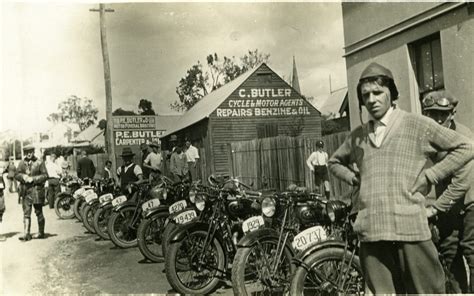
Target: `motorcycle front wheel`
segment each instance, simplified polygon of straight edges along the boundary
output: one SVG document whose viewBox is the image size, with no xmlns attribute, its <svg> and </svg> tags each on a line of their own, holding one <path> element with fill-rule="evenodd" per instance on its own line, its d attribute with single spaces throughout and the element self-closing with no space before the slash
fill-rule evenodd
<svg viewBox="0 0 474 296">
<path fill-rule="evenodd" d="M 154 215 L 148 218 L 142 220 L 138 228 L 137 235 L 139 251 L 148 259 L 154 262 L 163 262 L 162 243 L 163 245 L 163 232 L 165 225 L 166 220 L 169 216 L 169 212 L 162 212 Z"/>
<path fill-rule="evenodd" d="M 352 257 L 351 253 L 341 248 L 327 248 L 316 252 L 308 256 L 304 261 L 304 266 L 297 267 L 292 280 L 290 290 L 290 295 L 335 295 L 364 295 L 364 281 L 362 275 L 362 271 L 359 259 L 357 256 Z"/>
<path fill-rule="evenodd" d="M 117 212 L 113 212 L 109 218 L 108 227 L 108 231 L 111 241 L 117 246 L 121 248 L 129 248 L 137 246 L 137 230 L 131 227 L 132 220 L 135 212 L 135 206 L 124 208 Z"/>
<path fill-rule="evenodd" d="M 238 249 L 233 261 L 232 270 L 232 283 L 234 295 L 271 295 L 275 294 L 282 295 L 288 292 L 291 279 L 291 275 L 294 270 L 294 267 L 291 262 L 293 256 L 292 248 L 288 245 L 283 246 L 283 252 L 279 252 L 278 245 L 278 238 L 266 238 L 258 240 L 252 247 L 243 247 Z M 278 261 L 278 253 L 282 254 Z"/>
<path fill-rule="evenodd" d="M 187 294 L 208 294 L 214 291 L 218 284 L 223 271 L 226 267 L 224 250 L 222 244 L 215 237 L 211 243 L 204 244 L 208 234 L 206 231 L 198 230 L 196 231 L 188 232 L 182 240 L 170 243 L 168 253 L 165 258 L 165 264 L 166 276 L 169 283 L 178 293 Z"/>
<path fill-rule="evenodd" d="M 87 204 L 84 208 L 82 214 L 83 220 L 83 224 L 86 229 L 91 233 L 95 233 L 95 229 L 93 227 L 93 222 L 95 211 L 97 208 L 97 203 L 91 205 Z"/>
<path fill-rule="evenodd" d="M 82 222 L 81 210 L 82 206 L 85 201 L 81 198 L 80 198 L 75 199 L 75 200 L 73 208 L 75 217 L 81 222 Z"/>
<path fill-rule="evenodd" d="M 60 195 L 56 197 L 55 204 L 54 206 L 56 215 L 61 219 L 71 219 L 75 216 L 74 211 L 74 202 L 75 202 L 74 198 L 70 195 Z"/>
<path fill-rule="evenodd" d="M 162 239 L 162 253 L 166 258 L 168 251 L 170 242 L 169 242 L 171 234 L 178 228 L 178 225 L 175 223 L 171 221 L 169 221 L 166 225 L 163 232 Z"/>
<path fill-rule="evenodd" d="M 94 215 L 93 224 L 94 229 L 97 235 L 98 234 L 102 239 L 106 240 L 109 240 L 110 238 L 108 231 L 108 222 L 113 208 L 111 204 L 98 208 Z"/>
</svg>

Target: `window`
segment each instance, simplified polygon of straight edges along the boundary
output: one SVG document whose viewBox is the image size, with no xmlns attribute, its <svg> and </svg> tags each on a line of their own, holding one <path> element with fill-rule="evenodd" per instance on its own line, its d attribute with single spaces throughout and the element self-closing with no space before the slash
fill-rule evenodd
<svg viewBox="0 0 474 296">
<path fill-rule="evenodd" d="M 260 83 L 271 83 L 272 81 L 272 73 L 264 72 L 262 73 L 257 73 L 257 81 Z"/>
<path fill-rule="evenodd" d="M 413 43 L 411 46 L 412 52 L 412 61 L 416 76 L 419 88 L 420 96 L 421 97 L 426 93 L 433 90 L 444 89 L 444 82 L 442 58 L 441 46 L 439 33 L 436 33 Z"/>
<path fill-rule="evenodd" d="M 257 129 L 257 138 L 263 138 L 274 137 L 278 136 L 278 124 L 274 123 L 275 124 L 264 123 L 260 123 L 256 125 Z"/>
</svg>

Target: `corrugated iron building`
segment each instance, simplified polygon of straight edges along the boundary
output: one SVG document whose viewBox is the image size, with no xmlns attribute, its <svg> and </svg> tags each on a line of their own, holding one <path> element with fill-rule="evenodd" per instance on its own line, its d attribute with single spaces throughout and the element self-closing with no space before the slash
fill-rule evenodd
<svg viewBox="0 0 474 296">
<path fill-rule="evenodd" d="M 230 160 L 231 156 L 230 143 L 258 138 L 272 137 L 280 135 L 301 136 L 316 138 L 321 138 L 321 113 L 315 108 L 276 73 L 263 63 L 259 66 L 247 72 L 204 97 L 181 117 L 172 128 L 168 130 L 161 138 L 165 150 L 169 145 L 169 139 L 172 134 L 177 135 L 179 143 L 184 143 L 184 138 L 189 138 L 200 151 L 201 161 L 201 173 L 203 178 L 211 173 L 231 173 Z"/>
<path fill-rule="evenodd" d="M 375 61 L 389 68 L 393 73 L 400 95 L 399 104 L 402 109 L 411 112 L 421 113 L 421 97 L 430 90 L 449 89 L 460 101 L 456 117 L 461 123 L 474 130 L 474 121 L 472 117 L 474 109 L 474 3 L 466 2 L 432 2 L 412 3 L 408 2 L 398 3 L 355 3 L 343 2 L 342 7 L 345 44 L 345 54 L 348 82 L 351 129 L 360 125 L 356 87 L 361 73 L 366 66 Z"/>
</svg>

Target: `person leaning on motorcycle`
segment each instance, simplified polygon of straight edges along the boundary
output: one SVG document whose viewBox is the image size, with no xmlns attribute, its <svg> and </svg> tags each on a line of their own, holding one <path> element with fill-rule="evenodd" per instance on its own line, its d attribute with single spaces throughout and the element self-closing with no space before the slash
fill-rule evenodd
<svg viewBox="0 0 474 296">
<path fill-rule="evenodd" d="M 455 278 L 461 285 L 466 282 L 464 278 L 458 279 L 455 272 L 455 268 L 463 270 L 464 266 L 462 257 L 457 255 L 463 254 L 469 266 L 470 274 L 470 282 L 469 293 L 474 293 L 474 184 L 474 165 L 472 160 L 462 168 L 447 178 L 436 184 L 435 189 L 437 199 L 434 204 L 427 207 L 427 214 L 429 218 L 437 215 L 437 220 L 436 225 L 439 230 L 440 240 L 440 248 L 443 255 L 446 259 L 448 266 L 452 264 L 452 268 Z M 458 101 L 452 94 L 445 90 L 429 92 L 424 98 L 422 102 L 423 108 L 423 114 L 431 118 L 444 127 L 454 130 L 467 137 L 473 139 L 473 134 L 468 128 L 454 121 Z M 435 164 L 440 161 L 445 157 L 446 153 L 439 153 L 432 159 Z M 460 240 L 460 244 L 461 252 L 458 252 L 458 244 Z"/>
<path fill-rule="evenodd" d="M 45 220 L 42 209 L 45 199 L 45 191 L 44 186 L 48 176 L 45 164 L 38 158 L 34 154 L 35 150 L 33 146 L 29 145 L 24 147 L 25 158 L 19 163 L 15 177 L 16 180 L 20 182 L 20 193 L 22 197 L 22 204 L 24 216 L 24 235 L 18 238 L 23 241 L 29 241 L 32 237 L 30 233 L 31 223 L 31 218 L 32 206 L 37 217 L 39 231 L 33 238 L 45 238 Z"/>
<path fill-rule="evenodd" d="M 120 180 L 120 185 L 122 193 L 127 194 L 126 188 L 128 184 L 138 181 L 141 181 L 143 178 L 143 174 L 142 170 L 140 166 L 133 163 L 133 158 L 135 154 L 134 154 L 130 148 L 126 147 L 122 151 L 121 157 L 122 157 L 124 164 L 117 169 L 117 175 Z"/>
</svg>

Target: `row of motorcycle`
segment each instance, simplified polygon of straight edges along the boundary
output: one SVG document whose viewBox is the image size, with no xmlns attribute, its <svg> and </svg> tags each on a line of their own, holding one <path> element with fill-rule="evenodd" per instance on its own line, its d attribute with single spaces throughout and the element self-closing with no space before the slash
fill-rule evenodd
<svg viewBox="0 0 474 296">
<path fill-rule="evenodd" d="M 269 191 L 265 192 L 252 191 L 251 187 L 228 175 L 211 175 L 205 182 L 175 182 L 164 176 L 155 182 L 141 181 L 128 185 L 125 192 L 116 189 L 113 183 L 102 180 L 74 180 L 61 181 L 61 190 L 56 199 L 55 206 L 56 214 L 63 219 L 78 218 L 88 231 L 113 242 L 117 247 L 124 248 L 138 247 L 143 256 L 154 262 L 164 262 L 167 280 L 176 292 L 186 294 L 209 294 L 216 290 L 223 281 L 231 280 L 234 295 L 269 295 L 280 294 L 301 295 L 332 295 L 364 293 L 362 273 L 357 253 L 358 241 L 352 230 L 352 219 L 349 206 L 338 200 L 328 200 L 303 188 L 291 186 L 284 192 Z"/>
</svg>

